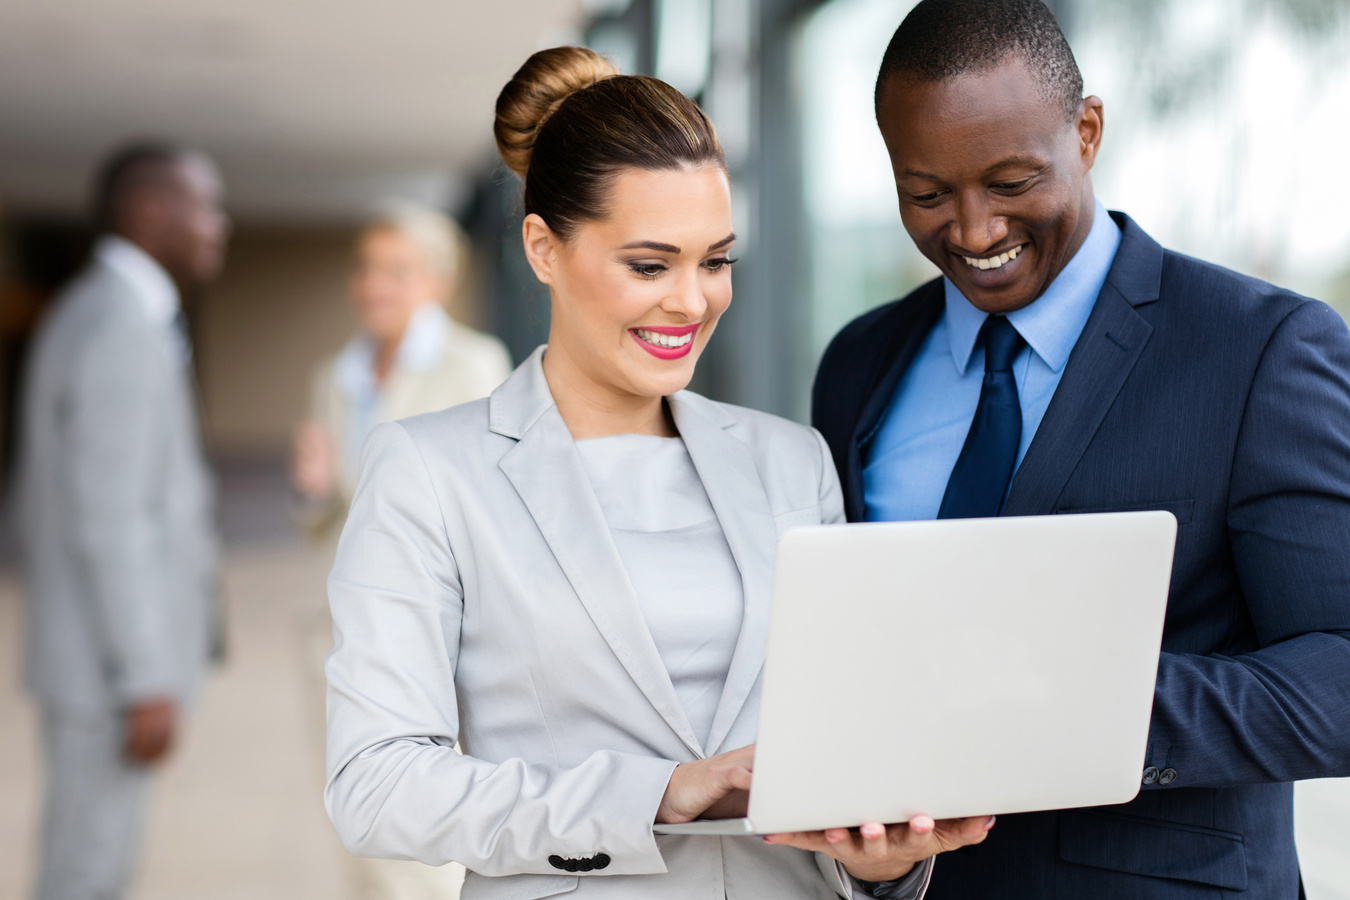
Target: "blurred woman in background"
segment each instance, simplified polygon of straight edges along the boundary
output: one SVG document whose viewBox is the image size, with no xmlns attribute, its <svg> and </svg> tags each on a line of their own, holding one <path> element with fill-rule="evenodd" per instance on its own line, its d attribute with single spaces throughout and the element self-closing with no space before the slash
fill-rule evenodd
<svg viewBox="0 0 1350 900">
<path fill-rule="evenodd" d="M 446 215 L 402 201 L 392 202 L 363 228 L 357 242 L 350 290 L 361 331 L 335 357 L 322 363 L 314 375 L 310 416 L 296 428 L 291 476 L 300 498 L 296 515 L 304 526 L 322 535 L 336 535 L 354 491 L 361 448 L 374 425 L 486 397 L 511 371 L 510 357 L 501 341 L 451 319 L 445 309 L 462 274 L 466 242 L 457 226 Z"/>
<path fill-rule="evenodd" d="M 466 240 L 451 219 L 433 210 L 400 201 L 387 203 L 379 215 L 365 225 L 357 240 L 349 290 L 361 329 L 336 356 L 323 362 L 313 376 L 311 410 L 295 432 L 291 475 L 298 499 L 292 506 L 296 520 L 320 542 L 319 553 L 330 555 L 353 495 L 361 448 L 374 425 L 486 397 L 511 371 L 508 353 L 499 340 L 451 319 L 445 307 L 454 294 L 464 268 Z M 460 865 L 433 868 L 414 862 L 364 858 L 352 862 L 359 900 L 453 900 L 464 874 Z M 322 710 L 322 662 L 332 645 L 332 622 L 325 607 L 301 623 L 302 651 L 312 678 L 315 710 Z"/>
</svg>

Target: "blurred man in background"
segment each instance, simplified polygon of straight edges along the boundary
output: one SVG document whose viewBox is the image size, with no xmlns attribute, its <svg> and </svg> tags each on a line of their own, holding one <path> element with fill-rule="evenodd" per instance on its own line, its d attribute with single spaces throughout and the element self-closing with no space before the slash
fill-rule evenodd
<svg viewBox="0 0 1350 900">
<path fill-rule="evenodd" d="M 361 448 L 374 425 L 487 397 L 511 372 L 510 356 L 500 340 L 452 320 L 445 309 L 461 277 L 467 241 L 452 220 L 437 211 L 404 202 L 391 202 L 362 229 L 357 241 L 350 291 L 361 330 L 336 356 L 322 363 L 314 375 L 310 416 L 296 428 L 291 476 L 300 501 L 295 506 L 298 521 L 331 551 L 346 516 L 357 479 Z M 464 869 L 456 864 L 436 868 L 409 861 L 361 859 L 354 863 L 362 900 L 454 900 Z M 323 659 L 332 645 L 332 626 L 325 603 L 321 614 L 307 631 L 316 712 L 322 713 Z"/>
<path fill-rule="evenodd" d="M 222 181 L 211 160 L 180 148 L 148 144 L 128 148 L 107 161 L 97 185 L 98 238 L 89 266 L 61 293 L 36 338 L 25 382 L 17 485 L 29 602 L 26 676 L 42 712 L 47 783 L 36 896 L 40 900 L 106 900 L 122 896 L 134 869 L 152 768 L 169 750 L 220 637 L 214 487 L 200 445 L 189 345 L 180 298 L 218 275 L 230 224 L 221 209 Z"/>
</svg>

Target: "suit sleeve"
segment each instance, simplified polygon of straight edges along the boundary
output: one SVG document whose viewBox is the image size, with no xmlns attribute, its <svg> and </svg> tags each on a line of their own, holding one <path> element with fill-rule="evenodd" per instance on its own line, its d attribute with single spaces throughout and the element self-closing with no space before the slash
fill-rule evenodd
<svg viewBox="0 0 1350 900">
<path fill-rule="evenodd" d="M 92 606 L 114 695 L 125 704 L 171 692 L 176 682 L 174 638 L 166 574 L 159 485 L 163 455 L 162 415 L 169 401 L 162 349 L 134 329 L 114 326 L 100 333 L 76 362 L 64 416 L 70 450 L 70 476 L 66 496 L 71 506 L 74 546 L 89 589 L 87 600 Z"/>
<path fill-rule="evenodd" d="M 398 423 L 378 426 L 366 442 L 361 477 L 328 583 L 335 642 L 325 666 L 328 683 L 326 808 L 345 846 L 356 855 L 418 860 L 435 866 L 454 860 L 483 875 L 563 874 L 547 861 L 551 854 L 575 860 L 607 853 L 612 863 L 582 877 L 662 873 L 667 870 L 652 831 L 655 814 L 676 762 L 601 749 L 571 768 L 523 758 L 492 762 L 458 754 L 453 748 L 459 736 L 455 681 L 464 599 L 458 567 L 450 547 L 435 489 L 411 435 Z"/>
<path fill-rule="evenodd" d="M 846 521 L 843 496 L 839 476 L 832 457 L 830 448 L 821 433 L 813 428 L 812 432 L 818 442 L 821 454 L 821 472 L 819 492 L 822 520 L 822 524 L 838 524 Z"/>
<path fill-rule="evenodd" d="M 1235 457 L 1229 498 L 1228 527 L 1234 565 L 1260 649 L 1236 657 L 1164 654 L 1161 660 L 1150 741 L 1152 765 L 1176 769 L 1175 787 L 1214 787 L 1350 775 L 1350 518 L 1350 335 L 1341 319 L 1324 304 L 1310 302 L 1295 309 L 1276 330 L 1265 351 L 1252 384 Z"/>
</svg>

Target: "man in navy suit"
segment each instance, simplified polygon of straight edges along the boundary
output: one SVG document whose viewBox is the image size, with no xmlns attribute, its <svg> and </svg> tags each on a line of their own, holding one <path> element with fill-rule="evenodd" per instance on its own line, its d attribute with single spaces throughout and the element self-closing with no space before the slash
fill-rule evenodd
<svg viewBox="0 0 1350 900">
<path fill-rule="evenodd" d="M 1107 212 L 1094 200 L 1090 172 L 1103 135 L 1103 102 L 1083 95 L 1080 71 L 1054 18 L 1039 0 L 923 0 L 897 30 L 881 66 L 876 95 L 877 118 L 893 164 L 902 219 L 911 238 L 944 276 L 854 321 L 835 338 L 822 360 L 813 395 L 813 420 L 832 447 L 853 521 L 1159 509 L 1175 513 L 1180 526 L 1151 726 L 1139 797 L 1124 806 L 1003 816 L 985 844 L 953 852 L 934 876 L 929 899 L 1021 897 L 1043 900 L 1176 900 L 1234 895 L 1292 899 L 1301 893 L 1293 830 L 1292 781 L 1350 775 L 1350 334 L 1338 315 L 1320 303 L 1161 248 L 1125 214 Z M 1052 781 L 1054 770 L 1026 774 Z"/>
</svg>

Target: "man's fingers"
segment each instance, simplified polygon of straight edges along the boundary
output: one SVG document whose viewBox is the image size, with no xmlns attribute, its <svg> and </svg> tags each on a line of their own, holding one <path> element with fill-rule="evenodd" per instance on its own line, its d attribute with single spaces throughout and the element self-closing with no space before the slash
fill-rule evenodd
<svg viewBox="0 0 1350 900">
<path fill-rule="evenodd" d="M 825 832 L 803 832 L 785 833 L 769 835 L 764 838 L 764 842 L 776 845 L 789 846 L 813 852 L 823 852 L 833 855 L 838 852 L 838 848 L 826 839 Z"/>
<path fill-rule="evenodd" d="M 862 844 L 861 850 L 864 856 L 874 861 L 884 861 L 889 855 L 891 851 L 891 840 L 885 825 L 873 822 L 862 825 L 859 830 Z"/>
<path fill-rule="evenodd" d="M 981 843 L 987 836 L 995 821 L 995 816 L 947 820 L 939 823 L 934 835 L 941 849 L 945 851 Z"/>
</svg>

